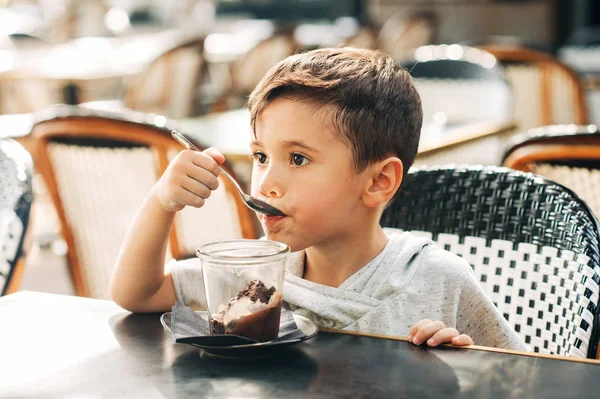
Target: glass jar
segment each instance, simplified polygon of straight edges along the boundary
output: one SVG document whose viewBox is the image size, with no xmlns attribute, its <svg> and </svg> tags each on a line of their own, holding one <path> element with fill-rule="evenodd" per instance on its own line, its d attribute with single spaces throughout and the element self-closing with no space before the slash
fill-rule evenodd
<svg viewBox="0 0 600 399">
<path fill-rule="evenodd" d="M 278 336 L 286 259 L 291 250 L 288 246 L 279 242 L 264 240 L 247 240 L 246 239 L 209 243 L 196 250 L 196 254 L 201 260 L 205 291 L 208 308 L 211 334 L 232 334 L 246 337 L 262 342 L 274 339 Z"/>
</svg>

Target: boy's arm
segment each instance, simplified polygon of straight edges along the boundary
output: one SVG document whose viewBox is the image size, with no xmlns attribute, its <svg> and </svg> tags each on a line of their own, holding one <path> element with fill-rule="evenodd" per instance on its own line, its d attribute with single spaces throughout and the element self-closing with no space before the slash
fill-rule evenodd
<svg viewBox="0 0 600 399">
<path fill-rule="evenodd" d="M 524 351 L 530 350 L 523 342 L 519 336 L 506 320 L 498 309 L 484 292 L 476 280 L 473 271 L 469 268 L 469 275 L 463 287 L 457 312 L 457 328 L 461 329 L 472 336 L 477 345 Z"/>
<path fill-rule="evenodd" d="M 166 311 L 175 303 L 176 297 L 171 275 L 164 275 L 164 263 L 170 230 L 176 213 L 164 210 L 152 192 L 146 199 L 135 218 L 124 240 L 111 281 L 111 297 L 119 305 L 133 312 L 143 312 Z"/>
<path fill-rule="evenodd" d="M 202 207 L 205 201 L 219 185 L 217 178 L 219 173 L 218 164 L 224 163 L 224 157 L 215 149 L 208 149 L 203 152 L 184 150 L 178 154 L 152 189 L 135 218 L 124 240 L 111 281 L 111 297 L 119 305 L 133 312 L 151 312 L 168 310 L 177 301 L 172 276 L 164 273 L 164 264 L 169 234 L 176 212 L 187 206 Z"/>
</svg>

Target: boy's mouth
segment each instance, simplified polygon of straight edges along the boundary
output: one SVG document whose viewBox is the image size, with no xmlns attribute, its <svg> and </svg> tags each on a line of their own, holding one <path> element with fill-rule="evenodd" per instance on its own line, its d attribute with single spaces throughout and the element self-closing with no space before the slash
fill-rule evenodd
<svg viewBox="0 0 600 399">
<path fill-rule="evenodd" d="M 267 225 L 271 226 L 276 224 L 280 222 L 288 216 L 265 216 L 267 215 L 263 216 L 263 222 Z"/>
</svg>

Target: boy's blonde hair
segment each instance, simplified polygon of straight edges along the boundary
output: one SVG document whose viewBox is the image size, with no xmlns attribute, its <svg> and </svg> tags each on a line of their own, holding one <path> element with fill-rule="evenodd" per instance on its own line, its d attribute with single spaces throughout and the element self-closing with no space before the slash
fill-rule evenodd
<svg viewBox="0 0 600 399">
<path fill-rule="evenodd" d="M 248 104 L 253 130 L 259 113 L 274 99 L 283 96 L 304 100 L 319 106 L 333 105 L 332 125 L 337 136 L 351 148 L 356 173 L 363 170 L 370 164 L 384 159 L 389 156 L 396 156 L 403 162 L 405 175 L 416 157 L 422 123 L 422 112 L 421 101 L 409 73 L 398 65 L 390 56 L 378 51 L 349 48 L 330 48 L 315 50 L 291 56 L 279 62 L 264 76 L 250 96 Z"/>
</svg>

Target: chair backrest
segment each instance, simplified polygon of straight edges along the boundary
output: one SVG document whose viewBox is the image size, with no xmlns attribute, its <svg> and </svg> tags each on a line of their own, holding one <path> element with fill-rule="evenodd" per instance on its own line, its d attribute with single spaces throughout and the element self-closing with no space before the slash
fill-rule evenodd
<svg viewBox="0 0 600 399">
<path fill-rule="evenodd" d="M 383 214 L 381 225 L 429 235 L 439 246 L 462 257 L 470 263 L 483 289 L 515 330 L 534 351 L 572 356 L 595 358 L 598 345 L 600 266 L 598 222 L 584 202 L 567 188 L 538 176 L 501 167 L 457 166 L 433 167 L 411 170 L 402 186 L 400 195 Z"/>
<path fill-rule="evenodd" d="M 268 70 L 278 62 L 295 53 L 299 47 L 292 34 L 282 33 L 278 33 L 261 41 L 240 59 L 234 62 L 231 68 L 231 85 L 232 91 L 236 94 L 245 96 L 251 93 Z"/>
<path fill-rule="evenodd" d="M 600 214 L 600 162 L 600 132 L 595 125 L 554 125 L 532 129 L 514 137 L 503 157 L 504 166 L 514 169 L 538 174 L 563 185 L 571 189 L 588 204 L 598 218 Z"/>
<path fill-rule="evenodd" d="M 476 121 L 498 120 L 505 121 L 511 119 L 512 113 L 512 93 L 503 73 L 502 67 L 498 65 L 493 55 L 475 48 L 455 44 L 453 45 L 431 45 L 419 47 L 414 53 L 414 59 L 403 64 L 411 74 L 422 101 L 424 117 L 424 125 L 435 122 L 438 114 L 443 113 L 444 122 L 455 123 L 462 123 Z"/>
<path fill-rule="evenodd" d="M 37 165 L 45 179 L 59 215 L 63 235 L 68 246 L 67 258 L 76 291 L 79 295 L 107 299 L 110 278 L 124 236 L 140 205 L 171 160 L 183 148 L 170 136 L 169 121 L 150 119 L 144 114 L 131 112 L 119 115 L 73 107 L 62 106 L 51 110 L 53 114 L 34 124 L 32 134 L 39 149 Z M 178 213 L 170 237 L 170 252 L 175 259 L 193 256 L 196 248 L 206 242 L 237 238 L 256 238 L 252 213 L 243 205 L 234 187 L 228 180 L 220 179 L 221 185 L 201 209 L 187 207 Z"/>
<path fill-rule="evenodd" d="M 41 80 L 28 78 L 26 79 L 8 79 L 0 81 L 0 114 L 12 114 L 31 113 L 53 105 L 63 101 L 60 91 L 55 89 L 52 84 Z"/>
<path fill-rule="evenodd" d="M 435 13 L 429 12 L 417 12 L 411 15 L 406 15 L 401 11 L 389 17 L 378 32 L 378 42 L 382 50 L 400 62 L 410 59 L 414 50 L 419 47 L 429 45 L 437 42 L 439 27 L 439 18 Z"/>
<path fill-rule="evenodd" d="M 33 169 L 31 156 L 20 144 L 11 139 L 0 139 L 0 296 L 17 291 L 24 267 L 25 239 L 29 224 L 31 206 L 33 197 L 32 184 Z"/>
<path fill-rule="evenodd" d="M 367 49 L 374 50 L 378 49 L 379 45 L 377 36 L 377 32 L 371 27 L 361 27 L 355 34 L 343 42 L 343 44 L 350 47 Z"/>
<path fill-rule="evenodd" d="M 512 85 L 515 98 L 515 118 L 520 128 L 525 129 L 545 125 L 567 123 L 587 124 L 589 118 L 584 88 L 577 74 L 569 67 L 553 57 L 549 54 L 515 45 L 499 44 L 477 46 L 491 53 L 505 66 L 506 74 Z"/>
<path fill-rule="evenodd" d="M 156 58 L 144 72 L 134 78 L 128 87 L 125 97 L 125 107 L 147 113 L 154 113 L 164 115 L 171 118 L 179 118 L 193 116 L 196 108 L 198 88 L 205 74 L 204 38 L 198 38 L 188 40 L 173 47 Z"/>
</svg>

